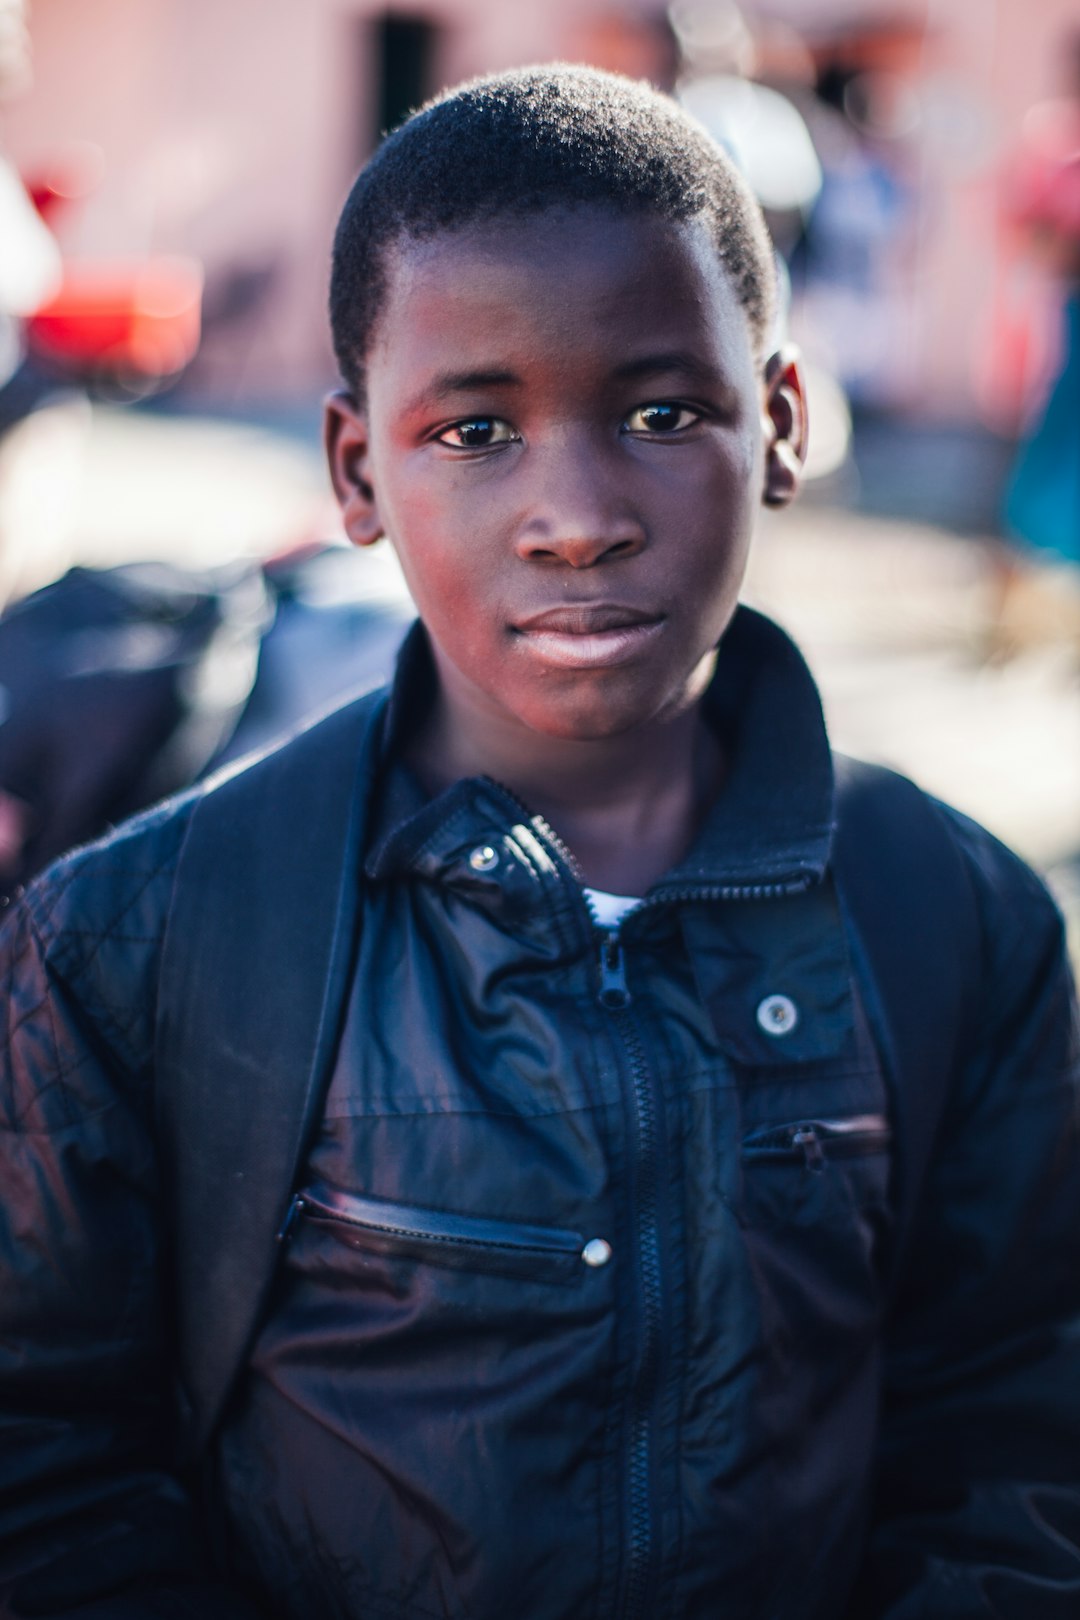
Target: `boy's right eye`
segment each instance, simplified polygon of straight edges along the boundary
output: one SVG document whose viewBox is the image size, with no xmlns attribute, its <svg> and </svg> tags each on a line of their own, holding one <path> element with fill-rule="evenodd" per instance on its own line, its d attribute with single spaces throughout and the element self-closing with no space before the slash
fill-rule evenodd
<svg viewBox="0 0 1080 1620">
<path fill-rule="evenodd" d="M 498 418 L 482 416 L 456 422 L 436 435 L 436 441 L 451 447 L 469 450 L 482 449 L 495 445 L 519 441 L 520 436 L 506 421 Z"/>
</svg>

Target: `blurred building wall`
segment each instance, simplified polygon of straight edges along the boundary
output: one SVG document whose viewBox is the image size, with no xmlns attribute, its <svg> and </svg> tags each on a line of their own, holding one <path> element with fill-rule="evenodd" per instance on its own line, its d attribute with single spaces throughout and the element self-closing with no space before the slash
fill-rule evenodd
<svg viewBox="0 0 1080 1620">
<path fill-rule="evenodd" d="M 538 58 L 595 56 L 596 28 L 612 18 L 623 29 L 625 49 L 609 48 L 610 65 L 646 72 L 649 64 L 633 47 L 633 24 L 658 8 L 599 0 L 545 0 L 544 6 L 493 6 L 485 0 L 422 0 L 399 8 L 364 0 L 31 0 L 36 83 L 31 93 L 2 112 L 0 139 L 24 172 L 36 172 L 68 141 L 93 141 L 105 155 L 105 178 L 99 191 L 58 223 L 69 252 L 120 257 L 185 250 L 203 258 L 207 271 L 207 331 L 192 385 L 211 398 L 310 391 L 332 376 L 323 312 L 327 256 L 333 223 L 352 175 L 376 144 L 380 104 L 380 29 L 388 17 L 426 26 L 431 42 L 422 95 L 468 75 Z"/>
<path fill-rule="evenodd" d="M 368 0 L 31 0 L 36 82 L 33 92 L 0 114 L 0 139 L 25 171 L 39 170 L 66 141 L 94 141 L 105 155 L 105 177 L 98 192 L 59 222 L 68 252 L 107 257 L 183 251 L 200 255 L 207 268 L 206 335 L 189 386 L 222 405 L 254 395 L 308 395 L 332 377 L 324 318 L 326 264 L 333 222 L 352 174 L 373 148 L 386 95 L 386 21 L 397 19 L 405 50 L 423 48 L 424 92 L 477 72 L 541 58 L 588 59 L 634 72 L 664 71 L 654 26 L 660 8 L 646 0 L 544 0 L 544 4 L 492 6 L 489 0 L 423 0 L 391 7 Z M 961 415 L 973 409 L 975 352 L 986 331 L 998 268 L 997 179 L 1001 155 L 1015 139 L 1026 107 L 1051 88 L 1054 39 L 1075 16 L 1075 0 L 915 0 L 855 5 L 843 0 L 746 0 L 745 11 L 787 12 L 797 27 L 885 10 L 926 17 L 930 28 L 917 71 L 924 105 L 919 154 L 920 209 L 913 267 L 912 329 L 896 346 L 904 393 L 915 408 Z"/>
</svg>

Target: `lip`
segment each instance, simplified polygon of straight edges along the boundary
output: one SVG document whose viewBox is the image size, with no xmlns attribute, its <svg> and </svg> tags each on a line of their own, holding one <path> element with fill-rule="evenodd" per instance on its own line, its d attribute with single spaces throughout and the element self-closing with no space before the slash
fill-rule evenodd
<svg viewBox="0 0 1080 1620">
<path fill-rule="evenodd" d="M 520 632 L 552 632 L 580 636 L 590 636 L 598 633 L 658 622 L 661 614 L 620 604 L 580 602 L 560 605 L 537 613 L 515 623 L 514 628 Z"/>
<path fill-rule="evenodd" d="M 614 604 L 571 604 L 547 610 L 518 623 L 513 629 L 520 642 L 534 657 L 551 666 L 582 669 L 610 667 L 633 659 L 662 629 L 663 617 L 642 610 Z"/>
</svg>

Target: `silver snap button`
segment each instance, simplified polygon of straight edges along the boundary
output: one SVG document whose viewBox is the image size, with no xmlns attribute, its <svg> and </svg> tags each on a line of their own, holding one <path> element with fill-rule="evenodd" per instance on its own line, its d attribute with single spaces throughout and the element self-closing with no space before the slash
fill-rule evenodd
<svg viewBox="0 0 1080 1620">
<path fill-rule="evenodd" d="M 482 873 L 488 872 L 498 865 L 499 858 L 495 849 L 488 845 L 482 845 L 474 849 L 469 856 L 469 865 L 474 871 Z"/>
<path fill-rule="evenodd" d="M 775 994 L 765 997 L 759 1004 L 756 1014 L 757 1021 L 761 1029 L 768 1035 L 774 1037 L 782 1037 L 792 1032 L 797 1024 L 799 1015 L 796 1005 L 788 996 L 781 994 Z"/>
<path fill-rule="evenodd" d="M 586 1265 L 596 1268 L 606 1266 L 612 1258 L 612 1249 L 610 1244 L 602 1238 L 594 1238 L 587 1242 L 582 1251 L 581 1258 Z"/>
</svg>

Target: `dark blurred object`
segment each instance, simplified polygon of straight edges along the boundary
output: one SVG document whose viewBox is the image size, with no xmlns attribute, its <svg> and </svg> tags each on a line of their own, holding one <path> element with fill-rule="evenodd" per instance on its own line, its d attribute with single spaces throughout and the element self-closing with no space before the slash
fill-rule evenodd
<svg viewBox="0 0 1080 1620">
<path fill-rule="evenodd" d="M 318 715 L 389 678 L 403 634 L 416 613 L 396 575 L 386 584 L 377 582 L 378 558 L 345 545 L 313 544 L 272 559 L 262 566 L 262 577 L 274 614 L 261 639 L 255 684 L 234 731 L 211 760 L 211 769 L 268 745 Z"/>
<path fill-rule="evenodd" d="M 270 611 L 257 573 L 219 582 L 158 563 L 96 571 L 79 568 L 14 606 L 0 621 L 0 789 L 24 809 L 25 843 L 2 877 L 8 887 L 22 881 L 58 854 L 164 794 L 193 780 L 234 726 L 255 678 L 259 636 Z"/>
<path fill-rule="evenodd" d="M 404 600 L 367 598 L 365 559 L 343 547 L 316 547 L 266 565 L 244 565 L 201 573 L 163 564 L 137 564 L 99 571 L 79 568 L 15 605 L 0 620 L 0 894 L 9 894 L 57 855 L 232 758 L 262 745 L 386 676 L 411 613 Z"/>
<path fill-rule="evenodd" d="M 376 38 L 376 60 L 378 64 L 378 137 L 396 128 L 430 96 L 435 86 L 433 67 L 438 30 L 434 22 L 426 17 L 388 12 L 374 22 Z"/>
</svg>

